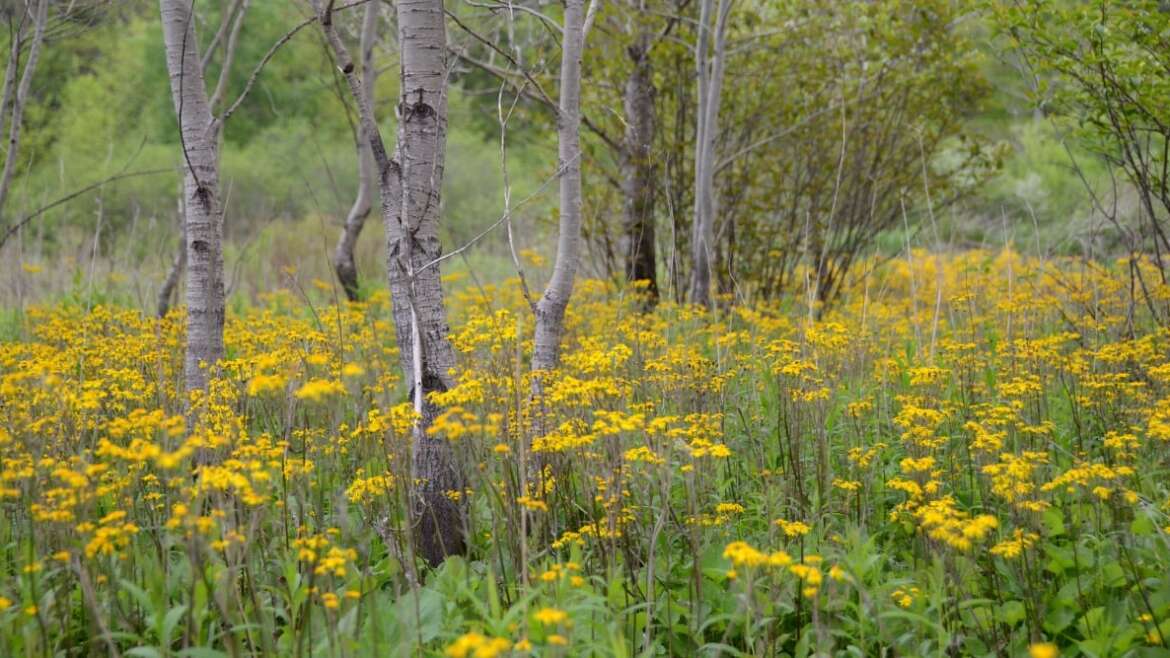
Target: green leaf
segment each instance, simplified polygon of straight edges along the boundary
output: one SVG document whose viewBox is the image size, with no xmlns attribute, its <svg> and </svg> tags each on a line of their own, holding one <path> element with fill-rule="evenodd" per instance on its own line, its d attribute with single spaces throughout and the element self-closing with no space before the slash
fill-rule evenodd
<svg viewBox="0 0 1170 658">
<path fill-rule="evenodd" d="M 143 589 L 131 581 L 124 579 L 119 579 L 120 590 L 130 593 L 141 608 L 150 613 L 154 613 L 154 603 L 149 594 Z"/>
<path fill-rule="evenodd" d="M 179 605 L 169 610 L 164 617 L 160 633 L 159 641 L 164 646 L 169 646 L 172 635 L 172 632 L 187 610 L 187 605 Z"/>
<path fill-rule="evenodd" d="M 1130 524 L 1130 532 L 1136 536 L 1148 536 L 1154 534 L 1157 528 L 1153 521 L 1149 517 L 1146 513 L 1138 513 Z"/>
<path fill-rule="evenodd" d="M 1062 606 L 1056 606 L 1046 611 L 1045 617 L 1043 625 L 1045 631 L 1052 635 L 1056 635 L 1060 633 L 1070 626 L 1076 618 L 1076 611 L 1072 609 Z"/>
<path fill-rule="evenodd" d="M 1003 603 L 998 610 L 996 616 L 999 621 L 1010 626 L 1014 626 L 1022 621 L 1026 615 L 1026 611 L 1025 607 L 1021 601 L 1013 600 Z"/>
<path fill-rule="evenodd" d="M 1125 573 L 1121 566 L 1115 561 L 1102 565 L 1100 575 L 1102 581 L 1105 586 L 1113 588 L 1123 587 L 1127 584 Z"/>
<path fill-rule="evenodd" d="M 1043 520 L 1046 530 L 1046 535 L 1050 537 L 1058 537 L 1065 534 L 1065 528 L 1063 514 L 1059 509 L 1050 507 L 1044 511 Z"/>
</svg>

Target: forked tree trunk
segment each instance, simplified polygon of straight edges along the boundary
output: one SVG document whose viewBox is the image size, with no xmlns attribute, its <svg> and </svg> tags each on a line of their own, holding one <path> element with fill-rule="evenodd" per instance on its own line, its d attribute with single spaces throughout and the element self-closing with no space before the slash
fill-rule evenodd
<svg viewBox="0 0 1170 658">
<path fill-rule="evenodd" d="M 533 371 L 542 372 L 554 368 L 559 360 L 565 313 L 573 289 L 576 270 L 580 260 L 581 226 L 581 179 L 579 134 L 581 69 L 584 37 L 584 0 L 565 0 L 558 125 L 558 138 L 560 215 L 556 258 L 552 275 L 544 293 L 537 303 L 534 350 L 531 366 Z M 535 393 L 539 394 L 539 376 L 534 381 Z"/>
<path fill-rule="evenodd" d="M 377 127 L 369 96 L 321 0 L 312 0 L 321 24 L 357 104 L 379 175 L 388 246 L 388 267 L 396 332 L 402 368 L 411 385 L 411 396 L 422 419 L 415 425 L 412 447 L 413 496 L 411 513 L 418 553 L 434 566 L 447 556 L 465 552 L 463 509 L 447 492 L 462 492 L 465 483 L 449 441 L 442 435 L 430 436 L 426 433 L 438 411 L 426 394 L 451 388 L 455 354 L 450 342 L 437 261 L 442 252 L 439 237 L 439 207 L 447 126 L 445 17 L 442 0 L 399 0 L 397 8 L 402 78 L 399 106 L 398 162 L 389 157 Z"/>
<path fill-rule="evenodd" d="M 12 100 L 12 105 L 7 150 L 3 171 L 0 175 L 0 214 L 7 199 L 19 154 L 19 150 L 23 120 L 23 113 L 27 103 L 32 78 L 35 73 L 46 28 L 49 0 L 39 0 L 35 7 L 33 17 L 33 34 L 24 68 Z M 15 75 L 15 61 L 19 53 L 20 30 L 13 38 L 14 44 L 12 51 L 7 74 Z M 6 79 L 5 96 L 9 91 L 10 79 Z M 8 112 L 7 101 L 0 112 Z M 22 16 L 21 24 L 22 28 L 25 20 Z"/>
<path fill-rule="evenodd" d="M 622 182 L 624 195 L 622 248 L 627 282 L 648 281 L 648 293 L 651 304 L 658 302 L 658 293 L 655 248 L 655 172 L 651 152 L 654 136 L 654 89 L 652 64 L 649 54 L 649 36 L 643 32 L 628 50 L 633 67 L 624 90 L 624 106 L 626 125 L 622 163 Z"/>
<path fill-rule="evenodd" d="M 376 167 L 363 124 L 359 120 L 355 144 L 358 157 L 358 189 L 354 202 L 349 211 L 335 250 L 333 262 L 336 274 L 348 299 L 352 301 L 358 300 L 360 287 L 354 255 L 357 240 L 372 209 L 376 186 Z M 375 1 L 366 3 L 361 32 L 360 48 L 362 83 L 372 105 L 374 101 L 374 90 L 378 74 L 373 55 L 374 47 L 377 36 L 378 11 L 379 3 Z"/>
<path fill-rule="evenodd" d="M 186 297 L 187 311 L 185 379 L 187 392 L 206 387 L 208 371 L 222 358 L 225 311 L 222 247 L 222 210 L 219 197 L 219 176 L 217 136 L 207 96 L 195 32 L 192 4 L 189 0 L 160 0 L 161 17 L 173 100 L 179 124 L 183 152 L 185 209 L 184 223 L 187 255 L 187 274 Z"/>
</svg>

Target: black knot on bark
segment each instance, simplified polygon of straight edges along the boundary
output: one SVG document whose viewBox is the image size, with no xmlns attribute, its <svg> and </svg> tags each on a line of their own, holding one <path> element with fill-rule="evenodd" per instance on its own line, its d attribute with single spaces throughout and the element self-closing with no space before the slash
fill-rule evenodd
<svg viewBox="0 0 1170 658">
<path fill-rule="evenodd" d="M 196 201 L 204 212 L 210 212 L 212 201 L 212 193 L 209 187 L 203 184 L 198 184 L 193 195 L 193 200 Z"/>
<path fill-rule="evenodd" d="M 418 99 L 413 103 L 404 102 L 401 112 L 404 121 L 408 121 L 415 117 L 426 119 L 435 115 L 435 109 L 424 100 L 424 90 L 420 88 L 416 90 Z"/>
<path fill-rule="evenodd" d="M 422 383 L 424 403 L 425 407 L 437 413 L 438 408 L 426 397 L 431 393 L 439 393 L 446 392 L 448 389 L 438 375 L 424 370 L 422 378 Z M 415 400 L 415 387 L 412 385 L 409 392 L 409 400 Z"/>
<path fill-rule="evenodd" d="M 201 240 L 196 240 L 192 242 L 192 248 L 196 253 L 203 254 L 207 253 L 210 249 L 210 246 L 208 242 Z"/>
<path fill-rule="evenodd" d="M 434 373 L 424 371 L 422 379 L 424 394 L 434 392 L 445 392 L 448 390 L 440 377 Z"/>
<path fill-rule="evenodd" d="M 349 62 L 342 68 L 342 72 L 347 75 L 353 72 L 355 68 L 353 62 Z"/>
</svg>

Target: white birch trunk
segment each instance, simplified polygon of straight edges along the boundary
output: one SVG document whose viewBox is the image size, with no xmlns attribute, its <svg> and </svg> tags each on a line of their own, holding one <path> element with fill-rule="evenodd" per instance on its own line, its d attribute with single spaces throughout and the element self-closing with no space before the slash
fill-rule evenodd
<svg viewBox="0 0 1170 658">
<path fill-rule="evenodd" d="M 537 304 L 534 349 L 531 369 L 538 372 L 552 369 L 558 362 L 564 326 L 564 316 L 573 288 L 580 257 L 581 229 L 581 180 L 579 131 L 581 70 L 584 41 L 584 0 L 565 0 L 558 122 L 558 137 L 560 216 L 556 258 L 552 275 L 545 291 Z M 539 378 L 534 384 L 539 394 Z"/>
<path fill-rule="evenodd" d="M 222 358 L 225 309 L 222 246 L 222 210 L 219 197 L 219 172 L 217 137 L 209 104 L 196 39 L 191 4 L 188 0 L 160 0 L 161 17 L 173 100 L 181 134 L 183 151 L 185 210 L 184 224 L 187 255 L 187 278 L 186 293 L 187 315 L 185 377 L 187 391 L 205 388 L 209 370 Z"/>
<path fill-rule="evenodd" d="M 14 29 L 11 16 L 8 27 L 11 37 L 9 58 L 6 65 L 3 83 L 3 91 L 0 97 L 0 135 L 2 135 L 8 118 L 10 105 L 17 81 L 17 69 L 20 51 L 23 47 L 24 31 L 24 15 Z"/>
<path fill-rule="evenodd" d="M 439 206 L 447 128 L 447 79 L 445 17 L 442 0 L 399 0 L 397 10 L 402 78 L 399 112 L 398 162 L 388 156 L 374 117 L 369 95 L 321 0 L 312 0 L 321 24 L 357 104 L 379 174 L 383 216 L 387 229 L 388 269 L 400 363 L 422 418 L 415 428 L 412 449 L 413 500 L 411 511 L 418 553 L 432 565 L 465 550 L 463 507 L 446 494 L 452 491 L 462 492 L 464 481 L 450 443 L 444 436 L 428 436 L 426 431 L 439 411 L 427 398 L 426 393 L 446 390 L 454 384 L 451 371 L 455 363 L 443 301 L 439 267 L 434 263 L 441 254 Z"/>
<path fill-rule="evenodd" d="M 455 363 L 443 301 L 439 267 L 424 267 L 442 254 L 438 232 L 441 182 L 443 177 L 447 122 L 447 78 L 445 18 L 443 0 L 399 0 L 397 7 L 402 79 L 399 107 L 399 150 L 402 180 L 399 218 L 387 227 L 389 273 L 398 341 L 404 367 L 414 359 L 410 330 L 414 316 L 421 358 L 414 372 L 416 385 L 421 382 L 423 399 L 429 392 L 446 390 L 454 384 L 451 373 Z M 433 565 L 448 555 L 464 552 L 462 507 L 449 498 L 447 491 L 462 491 L 464 484 L 450 443 L 445 436 L 428 436 L 425 430 L 439 411 L 427 400 L 422 406 L 423 420 L 416 429 L 412 466 L 418 489 L 414 516 L 418 525 L 419 552 Z"/>
<path fill-rule="evenodd" d="M 694 213 L 692 235 L 692 272 L 690 286 L 690 302 L 709 307 L 712 301 L 711 292 L 712 264 L 714 248 L 714 219 L 716 211 L 714 188 L 715 148 L 719 130 L 718 124 L 724 73 L 727 19 L 730 13 L 732 0 L 719 0 L 718 8 L 714 6 L 715 0 L 701 0 L 698 44 L 696 50 L 696 63 L 698 78 L 698 106 L 696 120 Z"/>
</svg>

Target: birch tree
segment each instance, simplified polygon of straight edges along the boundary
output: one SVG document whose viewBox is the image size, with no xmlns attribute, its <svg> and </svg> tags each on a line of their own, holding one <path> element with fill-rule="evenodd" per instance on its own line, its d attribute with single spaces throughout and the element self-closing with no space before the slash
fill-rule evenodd
<svg viewBox="0 0 1170 658">
<path fill-rule="evenodd" d="M 245 15 L 251 0 L 234 0 L 230 5 L 226 5 L 221 16 L 220 26 L 208 46 L 200 62 L 200 69 L 205 77 L 217 49 L 222 50 L 219 75 L 208 104 L 212 112 L 222 109 Z M 180 198 L 178 202 L 179 216 L 179 243 L 167 275 L 157 295 L 156 313 L 161 319 L 169 312 L 174 294 L 187 262 L 187 246 L 185 222 L 187 201 L 184 186 L 179 189 Z M 212 120 L 214 127 L 222 124 L 223 118 L 216 118 Z M 217 130 L 214 138 L 218 139 L 223 131 Z"/>
<path fill-rule="evenodd" d="M 576 271 L 580 260 L 581 232 L 581 151 L 579 134 L 581 70 L 585 30 L 584 0 L 565 0 L 558 119 L 559 198 L 560 203 L 557 248 L 552 276 L 535 309 L 536 318 L 534 351 L 531 366 L 537 373 L 554 368 L 558 362 L 566 309 L 573 290 Z M 539 377 L 534 384 L 539 392 Z"/>
<path fill-rule="evenodd" d="M 447 54 L 443 0 L 402 0 L 397 3 L 398 40 L 402 52 L 397 155 L 389 155 L 375 120 L 370 96 L 333 22 L 332 3 L 310 0 L 359 111 L 359 118 L 376 167 L 387 234 L 387 265 L 401 366 L 410 384 L 410 394 L 419 417 L 413 430 L 411 515 L 418 553 L 433 566 L 449 555 L 465 552 L 463 513 L 461 506 L 447 495 L 447 491 L 462 491 L 464 481 L 447 437 L 426 432 L 440 411 L 427 395 L 453 387 L 451 371 L 455 363 L 440 281 L 440 198 L 447 130 Z"/>
<path fill-rule="evenodd" d="M 187 256 L 186 302 L 187 306 L 186 349 L 184 374 L 187 391 L 205 388 L 208 377 L 207 369 L 219 361 L 223 354 L 223 333 L 225 306 L 222 242 L 222 225 L 223 211 L 219 194 L 219 153 L 217 131 L 206 89 L 196 36 L 193 3 L 187 0 L 159 0 L 172 98 L 179 126 L 184 168 L 184 228 Z"/>
<path fill-rule="evenodd" d="M 578 103 L 578 127 L 594 136 L 593 142 L 584 144 L 579 158 L 594 166 L 605 167 L 612 161 L 618 166 L 618 171 L 602 171 L 600 178 L 621 194 L 619 242 L 615 253 L 607 228 L 595 233 L 607 257 L 606 267 L 619 260 L 627 282 L 649 282 L 647 291 L 653 303 L 658 297 L 656 262 L 655 202 L 658 191 L 654 161 L 651 155 L 656 131 L 654 66 L 651 52 L 655 45 L 669 35 L 680 17 L 676 14 L 653 10 L 645 0 L 630 0 L 620 4 L 622 10 L 609 14 L 599 35 L 604 41 L 600 49 L 622 50 L 627 56 L 629 66 L 622 66 L 622 79 L 611 84 L 598 83 L 581 91 L 587 96 Z M 560 102 L 545 92 L 536 73 L 522 61 L 521 50 L 509 36 L 510 50 L 497 44 L 491 35 L 481 33 L 456 17 L 456 25 L 471 36 L 482 56 L 465 47 L 453 46 L 452 51 L 461 61 L 510 85 L 517 95 L 548 110 L 553 119 L 560 116 Z M 590 15 L 597 16 L 599 4 L 591 2 L 584 18 L 584 35 L 589 33 Z M 594 77 L 614 63 L 615 58 L 601 58 L 595 62 Z M 619 102 L 623 108 L 622 114 L 606 110 L 590 112 L 580 106 L 589 105 L 591 100 L 594 108 L 607 108 Z M 603 148 L 606 155 L 589 157 L 591 147 Z M 589 226 L 582 225 L 582 241 L 588 240 Z M 610 95 L 614 89 L 620 91 L 616 98 Z M 685 5 L 688 0 L 677 0 L 678 4 Z M 502 10 L 506 4 L 494 5 Z"/>
<path fill-rule="evenodd" d="M 23 7 L 16 9 L 20 14 L 18 26 L 12 36 L 11 46 L 3 84 L 3 97 L 0 106 L 0 133 L 3 133 L 4 119 L 8 120 L 8 134 L 3 171 L 0 175 L 0 218 L 2 216 L 19 156 L 23 114 L 28 101 L 31 82 L 36 70 L 48 20 L 48 8 L 51 0 L 37 0 L 22 3 Z M 29 40 L 27 54 L 18 83 L 16 76 L 26 36 Z M 31 24 L 31 35 L 25 34 Z M 15 17 L 9 14 L 10 25 Z"/>
<path fill-rule="evenodd" d="M 336 274 L 348 299 L 353 302 L 358 299 L 359 283 L 354 254 L 356 244 L 365 222 L 372 209 L 376 187 L 376 168 L 369 142 L 369 136 L 365 134 L 364 125 L 359 121 L 356 131 L 355 144 L 358 157 L 358 189 L 353 203 L 348 213 L 334 253 L 333 262 Z M 374 60 L 374 48 L 377 38 L 377 29 L 379 14 L 379 2 L 368 2 L 365 6 L 360 37 L 361 78 L 363 87 L 368 95 L 372 106 L 374 99 L 374 90 L 378 75 Z"/>
<path fill-rule="evenodd" d="M 697 43 L 695 52 L 698 98 L 696 121 L 694 191 L 694 212 L 692 230 L 692 270 L 689 288 L 691 303 L 710 307 L 713 252 L 715 248 L 714 221 L 716 213 L 714 174 L 716 167 L 716 143 L 719 133 L 719 120 L 725 64 L 727 23 L 734 0 L 701 0 Z"/>
</svg>

